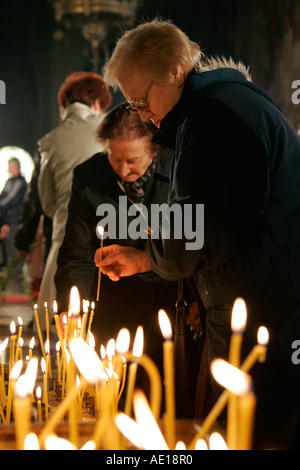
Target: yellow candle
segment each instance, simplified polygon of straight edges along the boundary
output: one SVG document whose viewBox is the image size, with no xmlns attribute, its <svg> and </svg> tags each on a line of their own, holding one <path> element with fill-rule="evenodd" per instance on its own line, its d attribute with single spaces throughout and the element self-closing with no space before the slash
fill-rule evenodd
<svg viewBox="0 0 300 470">
<path fill-rule="evenodd" d="M 172 340 L 172 330 L 170 322 L 164 310 L 159 310 L 159 322 L 162 333 L 165 340 L 163 346 L 164 375 L 165 397 L 165 414 L 164 418 L 166 438 L 167 443 L 170 450 L 174 450 L 176 445 L 175 432 L 175 397 L 174 374 L 174 344 Z"/>
<path fill-rule="evenodd" d="M 88 340 L 90 329 L 91 331 L 91 327 L 94 315 L 94 311 L 95 305 L 93 301 L 91 304 L 91 310 L 89 318 L 88 326 L 86 335 L 86 339 Z"/>
<path fill-rule="evenodd" d="M 238 298 L 235 302 L 233 307 L 231 323 L 232 331 L 233 332 L 231 337 L 229 353 L 229 363 L 236 367 L 239 367 L 240 363 L 241 343 L 242 345 L 243 334 L 245 329 L 247 316 L 245 303 L 242 298 Z"/>
<path fill-rule="evenodd" d="M 59 384 L 61 384 L 61 364 L 60 353 L 61 345 L 59 341 L 56 344 L 56 352 L 57 370 L 57 379 Z"/>
<path fill-rule="evenodd" d="M 100 246 L 99 264 L 98 271 L 98 278 L 97 295 L 96 300 L 99 301 L 100 288 L 101 278 L 101 263 L 102 259 L 103 243 L 103 237 L 104 229 L 102 226 L 98 225 L 97 227 L 97 231 L 100 236 L 101 239 Z"/>
<path fill-rule="evenodd" d="M 50 330 L 49 317 L 49 313 L 48 309 L 47 302 L 44 303 L 45 309 L 45 313 L 46 331 L 48 347 L 48 350 L 46 354 L 48 354 L 48 361 L 46 358 L 47 366 L 47 373 L 48 377 L 52 378 L 51 358 L 50 345 Z"/>
<path fill-rule="evenodd" d="M 18 341 L 18 346 L 17 344 L 15 359 L 16 361 L 20 359 L 22 362 L 23 360 L 23 349 L 24 341 L 22 337 L 20 337 Z"/>
<path fill-rule="evenodd" d="M 37 310 L 37 306 L 35 303 L 34 308 L 34 315 L 37 328 L 40 344 L 42 352 L 43 357 L 45 358 L 45 354 L 44 343 L 41 330 L 40 327 L 38 314 Z"/>
<path fill-rule="evenodd" d="M 38 422 L 41 423 L 42 421 L 42 416 L 41 399 L 41 388 L 39 385 L 36 390 L 37 405 L 38 411 Z"/>
<path fill-rule="evenodd" d="M 229 363 L 235 367 L 240 367 L 240 358 L 243 336 L 246 324 L 246 320 L 247 316 L 245 303 L 243 299 L 237 298 L 233 306 L 231 323 L 232 331 L 229 353 Z M 227 439 L 228 447 L 232 449 L 236 448 L 238 436 L 237 425 L 237 399 L 234 395 L 230 395 L 228 404 L 227 417 Z"/>
<path fill-rule="evenodd" d="M 22 361 L 17 361 L 13 367 L 10 373 L 9 379 L 8 390 L 7 404 L 6 415 L 6 424 L 10 423 L 11 412 L 11 408 L 12 400 L 14 393 L 15 384 L 21 372 L 22 368 Z"/>
<path fill-rule="evenodd" d="M 48 399 L 47 380 L 47 373 L 46 362 L 44 358 L 42 358 L 41 361 L 41 366 L 43 378 L 43 402 L 45 406 L 45 417 L 46 423 L 48 420 Z"/>
<path fill-rule="evenodd" d="M 235 447 L 230 447 L 227 442 L 229 450 L 248 450 L 252 440 L 254 418 L 255 406 L 255 398 L 252 391 L 252 380 L 250 376 L 244 372 L 228 363 L 220 359 L 217 359 L 212 362 L 211 368 L 213 376 L 219 383 L 230 391 L 237 399 L 237 409 L 238 411 L 236 419 L 237 437 L 235 443 Z"/>
<path fill-rule="evenodd" d="M 10 355 L 9 368 L 9 372 L 11 372 L 13 366 L 15 361 L 15 344 L 17 336 L 15 334 L 16 330 L 16 326 L 14 321 L 12 321 L 10 325 L 11 336 L 10 339 Z"/>
<path fill-rule="evenodd" d="M 32 337 L 29 343 L 29 360 L 33 359 L 32 358 L 32 352 L 35 345 L 35 337 Z"/>
<path fill-rule="evenodd" d="M 13 404 L 14 408 L 14 420 L 15 424 L 16 444 L 17 450 L 24 450 L 24 444 L 26 436 L 30 433 L 30 399 L 28 394 L 27 381 L 24 375 L 17 380 L 15 388 L 15 395 Z"/>
<path fill-rule="evenodd" d="M 18 329 L 18 333 L 16 341 L 16 349 L 15 360 L 17 361 L 18 359 L 19 349 L 21 345 L 20 344 L 20 339 L 22 334 L 23 322 L 21 317 L 19 315 L 18 320 L 19 327 Z"/>
<path fill-rule="evenodd" d="M 86 385 L 88 381 L 81 379 L 79 386 L 75 384 L 73 388 L 71 389 L 66 397 L 57 408 L 54 414 L 49 418 L 47 425 L 43 429 L 39 437 L 40 446 L 44 445 L 45 438 L 52 432 L 68 410 L 77 399 L 78 394 Z"/>
</svg>

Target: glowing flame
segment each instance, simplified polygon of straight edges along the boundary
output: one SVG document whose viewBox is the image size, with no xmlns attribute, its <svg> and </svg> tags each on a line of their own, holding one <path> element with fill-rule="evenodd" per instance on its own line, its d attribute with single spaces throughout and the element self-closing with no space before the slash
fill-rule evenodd
<svg viewBox="0 0 300 470">
<path fill-rule="evenodd" d="M 239 298 L 238 297 L 235 301 L 232 312 L 231 325 L 232 331 L 235 333 L 241 333 L 245 330 L 247 318 L 247 314 L 246 305 L 243 299 Z"/>
<path fill-rule="evenodd" d="M 168 448 L 164 438 L 154 417 L 152 413 L 149 405 L 146 399 L 144 394 L 139 389 L 134 395 L 133 403 L 137 424 L 139 425 L 141 437 L 144 442 L 144 446 L 145 450 L 167 450 Z"/>
<path fill-rule="evenodd" d="M 137 329 L 134 342 L 133 348 L 132 352 L 135 357 L 141 357 L 143 352 L 144 338 L 144 333 L 142 325 L 141 327 L 140 325 Z"/>
<path fill-rule="evenodd" d="M 102 238 L 104 233 L 104 229 L 103 226 L 99 225 L 97 225 L 97 234 L 98 238 Z"/>
<path fill-rule="evenodd" d="M 213 433 L 212 433 L 209 440 L 209 444 L 210 450 L 228 450 L 227 446 L 223 438 L 219 433 L 215 432 Z"/>
<path fill-rule="evenodd" d="M 10 324 L 10 329 L 11 335 L 14 335 L 16 332 L 16 325 L 14 321 L 13 320 Z"/>
<path fill-rule="evenodd" d="M 78 338 L 70 340 L 70 351 L 73 357 L 75 363 L 80 372 L 87 381 L 91 383 L 97 383 L 101 377 L 104 370 L 104 367 L 99 357 L 93 349 L 85 342 L 83 338 Z"/>
<path fill-rule="evenodd" d="M 35 344 L 35 337 L 32 337 L 29 343 L 29 349 L 33 350 L 32 349 L 34 348 Z"/>
<path fill-rule="evenodd" d="M 122 328 L 119 332 L 116 342 L 116 351 L 120 354 L 124 354 L 128 351 L 130 342 L 130 334 L 128 329 L 126 328 Z"/>
<path fill-rule="evenodd" d="M 37 400 L 40 400 L 41 399 L 42 391 L 40 386 L 39 385 L 36 389 L 36 396 Z"/>
<path fill-rule="evenodd" d="M 74 285 L 71 289 L 70 296 L 70 307 L 72 314 L 72 315 L 76 316 L 79 315 L 80 311 L 80 298 L 78 288 L 75 286 Z"/>
<path fill-rule="evenodd" d="M 39 443 L 37 435 L 34 433 L 29 433 L 26 437 L 24 441 L 24 450 L 39 450 Z"/>
<path fill-rule="evenodd" d="M 251 385 L 251 377 L 247 374 L 221 359 L 217 359 L 212 362 L 211 367 L 212 373 L 216 381 L 233 393 L 239 396 L 245 394 L 250 389 Z"/>
<path fill-rule="evenodd" d="M 165 340 L 170 340 L 172 337 L 172 329 L 170 321 L 165 311 L 161 309 L 158 313 L 159 320 L 159 324 L 161 329 L 162 334 Z"/>
<path fill-rule="evenodd" d="M 269 341 L 269 334 L 267 328 L 266 328 L 263 326 L 258 329 L 257 338 L 258 344 L 263 345 L 267 345 Z"/>
<path fill-rule="evenodd" d="M 10 379 L 14 381 L 16 381 L 18 378 L 21 372 L 23 364 L 22 360 L 20 360 L 16 362 L 12 368 L 10 374 Z"/>
</svg>

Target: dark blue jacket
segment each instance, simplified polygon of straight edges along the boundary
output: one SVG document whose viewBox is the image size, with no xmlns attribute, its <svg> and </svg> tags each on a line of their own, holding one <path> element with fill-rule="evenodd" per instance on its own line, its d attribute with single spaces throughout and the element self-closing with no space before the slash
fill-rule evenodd
<svg viewBox="0 0 300 470">
<path fill-rule="evenodd" d="M 207 310 L 207 331 L 209 358 L 220 357 L 228 359 L 228 348 L 231 332 L 231 311 L 234 300 L 242 296 L 247 303 L 248 319 L 243 345 L 243 357 L 255 345 L 257 328 L 262 325 L 269 329 L 270 341 L 266 364 L 254 366 L 252 371 L 259 408 L 264 408 L 264 414 L 284 413 L 290 409 L 300 409 L 300 367 L 292 363 L 292 343 L 300 336 L 300 139 L 272 99 L 262 90 L 246 80 L 239 71 L 232 69 L 220 69 L 199 74 L 191 74 L 186 81 L 180 101 L 162 121 L 160 131 L 155 137 L 155 141 L 174 148 L 175 152 L 169 195 L 169 204 L 204 204 L 204 246 L 196 251 L 185 249 L 186 240 L 151 239 L 146 246 L 153 269 L 161 276 L 169 280 L 192 276 L 197 280 L 199 291 Z"/>
<path fill-rule="evenodd" d="M 27 184 L 24 177 L 20 175 L 9 178 L 5 184 L 0 197 L 0 206 L 3 211 L 4 216 L 8 225 L 15 225 L 18 223 L 23 203 L 23 199 L 27 188 Z"/>
</svg>

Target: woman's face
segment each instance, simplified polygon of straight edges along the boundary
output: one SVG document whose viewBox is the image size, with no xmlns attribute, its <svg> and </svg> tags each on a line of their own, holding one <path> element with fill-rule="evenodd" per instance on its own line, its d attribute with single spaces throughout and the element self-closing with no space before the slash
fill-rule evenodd
<svg viewBox="0 0 300 470">
<path fill-rule="evenodd" d="M 130 74 L 123 74 L 123 76 L 119 77 L 119 86 L 124 96 L 129 103 L 134 102 L 140 102 L 144 103 L 140 109 L 136 109 L 143 122 L 150 120 L 159 128 L 161 121 L 171 110 L 179 100 L 182 92 L 184 80 L 170 73 L 168 80 L 163 84 L 145 78 L 137 72 Z"/>
<path fill-rule="evenodd" d="M 135 181 L 144 174 L 151 163 L 155 155 L 151 150 L 151 139 L 149 135 L 144 137 L 132 140 L 110 139 L 108 141 L 108 156 L 109 162 L 116 174 L 125 182 L 131 182 Z"/>
</svg>

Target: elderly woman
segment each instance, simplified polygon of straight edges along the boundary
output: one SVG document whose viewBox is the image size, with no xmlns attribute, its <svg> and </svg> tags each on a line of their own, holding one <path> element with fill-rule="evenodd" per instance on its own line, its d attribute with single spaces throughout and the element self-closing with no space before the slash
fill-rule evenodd
<svg viewBox="0 0 300 470">
<path fill-rule="evenodd" d="M 55 279 L 59 312 L 67 311 L 71 286 L 76 285 L 80 292 L 81 298 L 95 301 L 97 292 L 98 271 L 94 263 L 94 255 L 100 244 L 96 231 L 97 224 L 104 227 L 104 246 L 117 243 L 143 250 L 148 237 L 148 229 L 151 225 L 150 210 L 151 204 L 158 205 L 167 201 L 170 168 L 173 157 L 173 151 L 163 149 L 160 145 L 152 144 L 151 140 L 157 128 L 150 122 L 143 123 L 137 114 L 129 109 L 127 103 L 117 106 L 109 111 L 97 131 L 98 140 L 105 149 L 103 153 L 99 153 L 75 168 L 65 236 L 58 257 L 58 266 Z M 129 328 L 133 342 L 138 325 L 144 326 L 145 350 L 159 366 L 162 353 L 162 335 L 159 328 L 157 314 L 160 308 L 164 308 L 173 322 L 177 294 L 177 282 L 165 282 L 156 275 L 146 281 L 138 275 L 123 279 L 119 284 L 102 275 L 101 279 L 99 300 L 96 304 L 92 328 L 97 345 L 106 344 L 111 337 L 115 338 L 122 327 Z M 143 208 L 143 215 L 138 211 Z"/>
<path fill-rule="evenodd" d="M 270 337 L 267 359 L 264 364 L 256 364 L 251 371 L 257 398 L 256 426 L 254 447 L 292 448 L 300 442 L 295 436 L 300 406 L 300 369 L 291 360 L 293 341 L 298 338 L 300 329 L 300 140 L 271 97 L 252 83 L 248 71 L 240 64 L 236 65 L 231 61 L 204 58 L 199 46 L 193 42 L 178 28 L 169 22 L 154 20 L 125 33 L 119 40 L 110 60 L 106 64 L 104 75 L 109 85 L 119 87 L 133 109 L 137 111 L 143 121 L 152 120 L 160 129 L 153 141 L 173 146 L 175 155 L 169 191 L 169 204 L 191 205 L 204 204 L 204 244 L 196 250 L 186 249 L 186 238 L 166 237 L 158 226 L 159 235 L 148 240 L 145 252 L 114 246 L 106 248 L 103 253 L 102 269 L 114 280 L 140 272 L 154 271 L 165 279 L 172 280 L 194 275 L 207 313 L 207 334 L 209 362 L 217 356 L 227 360 L 231 333 L 231 310 L 236 297 L 242 297 L 246 302 L 248 314 L 241 361 L 256 342 L 256 331 L 261 324 L 268 328 Z M 98 252 L 95 259 L 98 264 Z"/>
</svg>

